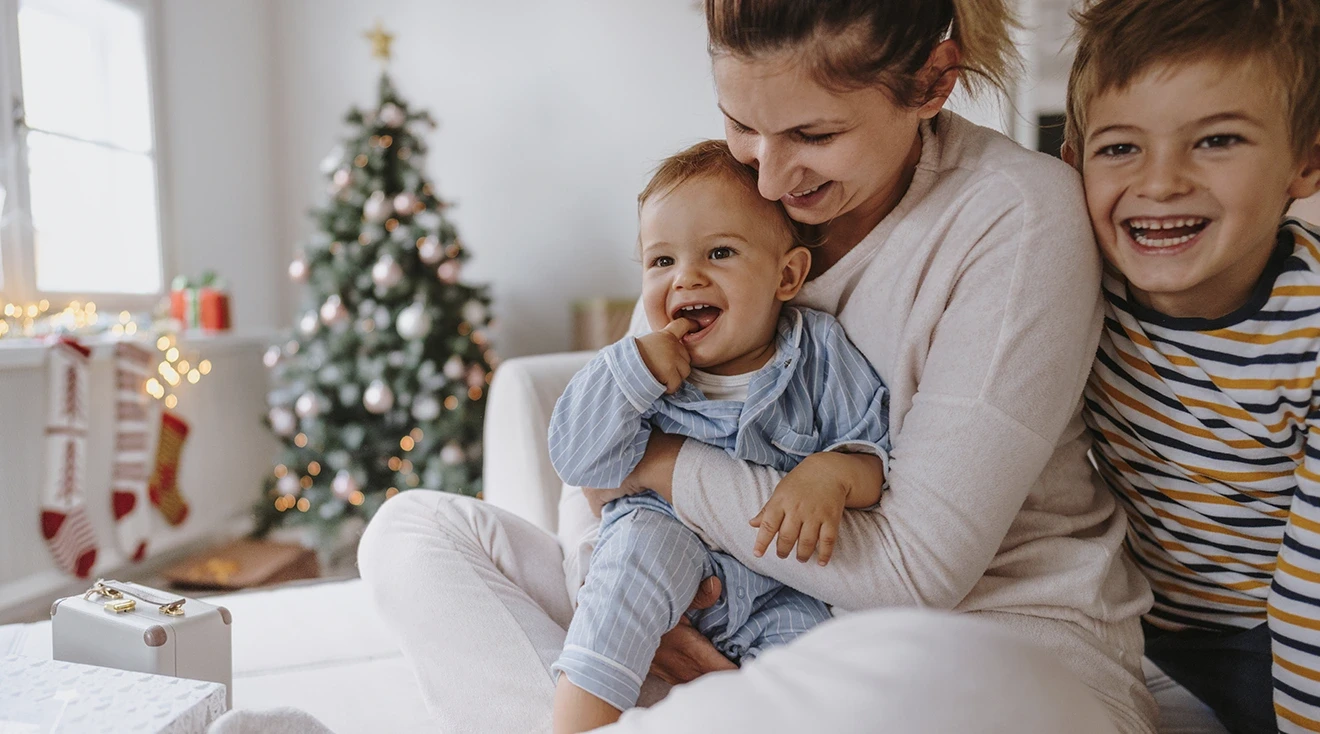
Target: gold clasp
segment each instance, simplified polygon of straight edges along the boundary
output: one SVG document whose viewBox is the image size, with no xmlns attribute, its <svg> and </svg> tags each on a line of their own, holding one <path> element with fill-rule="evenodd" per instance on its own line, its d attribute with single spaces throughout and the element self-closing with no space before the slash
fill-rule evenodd
<svg viewBox="0 0 1320 734">
<path fill-rule="evenodd" d="M 121 613 L 131 611 L 136 607 L 136 601 L 124 597 L 131 596 L 150 604 L 158 605 L 159 612 L 168 616 L 176 617 L 185 615 L 183 607 L 186 602 L 186 598 L 165 596 L 135 584 L 100 579 L 84 595 L 83 599 L 89 599 L 94 595 L 99 595 L 114 601 L 106 604 L 106 610 Z"/>
<path fill-rule="evenodd" d="M 134 610 L 136 606 L 136 600 L 132 599 L 121 599 L 116 601 L 112 601 L 105 603 L 104 608 L 108 611 L 116 613 L 125 613 Z"/>
</svg>

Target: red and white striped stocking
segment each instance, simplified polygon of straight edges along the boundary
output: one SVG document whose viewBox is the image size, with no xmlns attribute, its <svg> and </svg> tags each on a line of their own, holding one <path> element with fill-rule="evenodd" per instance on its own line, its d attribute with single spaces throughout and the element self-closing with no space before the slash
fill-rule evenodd
<svg viewBox="0 0 1320 734">
<path fill-rule="evenodd" d="M 144 387 L 153 365 L 153 354 L 137 344 L 121 341 L 116 347 L 116 402 L 115 451 L 111 476 L 111 500 L 119 547 L 126 557 L 137 563 L 145 556 L 150 527 L 149 502 L 147 492 L 148 473 L 151 468 L 151 454 L 155 413 L 154 406 Z"/>
<path fill-rule="evenodd" d="M 52 555 L 60 569 L 84 579 L 90 574 L 97 555 L 96 536 L 87 515 L 84 495 L 86 436 L 88 425 L 88 349 L 68 337 L 53 343 L 48 352 L 48 414 L 46 430 L 47 469 L 41 507 L 41 528 Z"/>
</svg>

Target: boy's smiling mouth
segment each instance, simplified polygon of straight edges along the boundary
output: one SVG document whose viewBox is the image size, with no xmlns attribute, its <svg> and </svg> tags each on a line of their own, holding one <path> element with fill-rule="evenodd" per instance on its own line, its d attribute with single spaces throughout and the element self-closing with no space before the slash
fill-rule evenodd
<svg viewBox="0 0 1320 734">
<path fill-rule="evenodd" d="M 1210 220 L 1203 217 L 1187 215 L 1160 217 L 1135 217 L 1124 220 L 1123 225 L 1132 240 L 1142 248 L 1159 249 L 1173 248 L 1191 242 L 1210 224 Z"/>
<path fill-rule="evenodd" d="M 692 303 L 675 307 L 671 314 L 671 319 L 684 318 L 692 322 L 696 327 L 683 338 L 684 343 L 688 343 L 690 339 L 702 334 L 719 318 L 723 310 L 715 306 L 705 303 Z"/>
</svg>

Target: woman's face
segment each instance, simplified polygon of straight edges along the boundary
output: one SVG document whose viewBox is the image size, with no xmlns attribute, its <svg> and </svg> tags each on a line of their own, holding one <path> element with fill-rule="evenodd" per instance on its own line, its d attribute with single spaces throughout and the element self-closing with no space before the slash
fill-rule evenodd
<svg viewBox="0 0 1320 734">
<path fill-rule="evenodd" d="M 938 113 L 939 104 L 916 108 L 897 105 L 882 88 L 868 88 L 839 92 L 821 85 L 813 78 L 799 54 L 786 53 L 752 59 L 725 53 L 714 58 L 714 73 L 720 108 L 724 112 L 728 145 L 739 160 L 758 170 L 758 189 L 764 198 L 782 201 L 793 220 L 808 224 L 821 224 L 849 217 L 878 219 L 891 210 L 906 190 L 910 173 L 920 156 L 919 122 Z"/>
</svg>

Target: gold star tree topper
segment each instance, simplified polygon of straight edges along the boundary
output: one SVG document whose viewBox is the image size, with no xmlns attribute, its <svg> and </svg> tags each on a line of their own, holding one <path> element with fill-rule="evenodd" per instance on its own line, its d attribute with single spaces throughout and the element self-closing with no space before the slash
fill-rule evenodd
<svg viewBox="0 0 1320 734">
<path fill-rule="evenodd" d="M 389 62 L 391 55 L 390 45 L 394 39 L 394 35 L 387 32 L 383 27 L 379 19 L 377 20 L 374 28 L 362 35 L 372 43 L 372 53 L 373 57 L 384 62 Z"/>
</svg>

